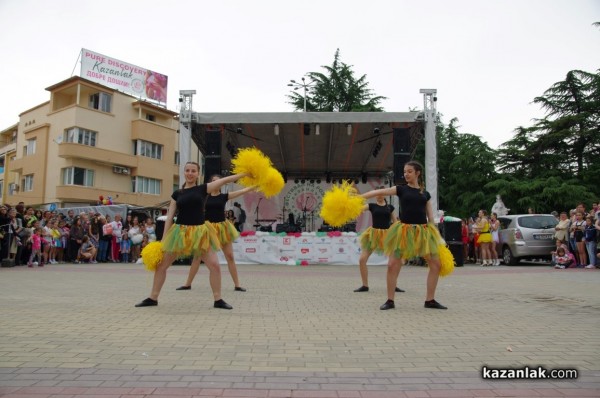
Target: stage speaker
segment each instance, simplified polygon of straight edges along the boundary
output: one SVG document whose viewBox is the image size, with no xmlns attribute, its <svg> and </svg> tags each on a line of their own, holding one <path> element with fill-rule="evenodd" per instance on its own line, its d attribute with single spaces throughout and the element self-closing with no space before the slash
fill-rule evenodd
<svg viewBox="0 0 600 398">
<path fill-rule="evenodd" d="M 464 259 L 463 246 L 462 242 L 448 242 L 448 245 L 449 249 L 453 256 L 457 267 L 462 267 L 464 264 Z"/>
<path fill-rule="evenodd" d="M 406 183 L 403 174 L 404 164 L 410 160 L 411 147 L 410 134 L 410 128 L 393 128 L 393 141 L 394 157 L 393 161 L 394 181 L 395 185 L 401 185 Z"/>
<path fill-rule="evenodd" d="M 206 152 L 205 156 L 221 156 L 221 130 L 206 130 L 205 135 L 206 148 Z"/>
<path fill-rule="evenodd" d="M 204 183 L 208 183 L 211 177 L 216 174 L 216 175 L 220 175 L 221 173 L 221 159 L 220 157 L 216 157 L 210 158 L 206 157 L 208 158 L 205 158 L 205 170 Z"/>
<path fill-rule="evenodd" d="M 221 134 L 220 130 L 206 130 L 205 134 L 206 142 L 205 167 L 204 178 L 204 183 L 208 183 L 214 174 L 221 175 Z"/>
<path fill-rule="evenodd" d="M 393 170 L 394 174 L 394 185 L 401 185 L 406 184 L 403 174 L 404 165 L 410 160 L 410 155 L 396 154 L 394 156 Z"/>
<path fill-rule="evenodd" d="M 444 221 L 443 224 L 443 236 L 446 242 L 462 242 L 462 223 L 457 221 Z"/>
<path fill-rule="evenodd" d="M 394 154 L 410 154 L 411 150 L 410 129 L 408 128 L 393 128 L 393 142 Z"/>
</svg>

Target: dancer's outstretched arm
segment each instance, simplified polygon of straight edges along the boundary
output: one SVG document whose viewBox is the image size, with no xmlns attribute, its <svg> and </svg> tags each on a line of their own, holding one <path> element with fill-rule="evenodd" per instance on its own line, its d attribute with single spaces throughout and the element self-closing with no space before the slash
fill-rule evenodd
<svg viewBox="0 0 600 398">
<path fill-rule="evenodd" d="M 393 187 L 378 189 L 369 191 L 362 194 L 360 195 L 366 199 L 369 199 L 378 196 L 389 196 L 396 195 L 396 188 L 394 185 Z"/>
<path fill-rule="evenodd" d="M 207 186 L 207 191 L 210 192 L 219 191 L 223 185 L 233 182 L 237 181 L 240 178 L 245 177 L 250 175 L 247 173 L 241 173 L 239 174 L 231 175 L 226 177 L 220 178 L 214 181 L 212 181 L 206 184 Z"/>
<path fill-rule="evenodd" d="M 228 193 L 228 200 L 231 200 L 243 195 L 254 190 L 256 190 L 257 186 L 253 186 L 251 187 L 247 187 L 243 189 L 237 191 L 231 192 Z"/>
<path fill-rule="evenodd" d="M 176 201 L 172 199 L 171 200 L 169 206 L 169 208 L 167 214 L 167 218 L 165 222 L 164 231 L 164 235 L 169 230 L 173 223 L 173 219 L 176 211 L 177 205 Z"/>
</svg>

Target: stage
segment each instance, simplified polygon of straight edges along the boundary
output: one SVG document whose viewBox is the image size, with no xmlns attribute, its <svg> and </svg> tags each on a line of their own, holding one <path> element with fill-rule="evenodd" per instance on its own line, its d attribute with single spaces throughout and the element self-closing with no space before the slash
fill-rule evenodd
<svg viewBox="0 0 600 398">
<path fill-rule="evenodd" d="M 264 264 L 297 265 L 327 264 L 336 265 L 344 264 L 348 265 L 357 264 L 361 252 L 360 247 L 359 236 L 352 232 L 306 232 L 294 234 L 259 232 L 250 231 L 247 236 L 241 236 L 233 243 L 234 255 L 237 264 Z M 387 257 L 373 253 L 370 257 L 368 263 L 370 265 L 387 265 Z M 223 253 L 219 251 L 218 255 L 220 264 L 226 264 Z"/>
</svg>

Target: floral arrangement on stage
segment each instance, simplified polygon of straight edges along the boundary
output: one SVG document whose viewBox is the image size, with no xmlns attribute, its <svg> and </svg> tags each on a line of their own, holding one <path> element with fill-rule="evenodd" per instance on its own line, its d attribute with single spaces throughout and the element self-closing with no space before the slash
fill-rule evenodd
<svg viewBox="0 0 600 398">
<path fill-rule="evenodd" d="M 283 177 L 279 171 L 273 167 L 272 163 L 269 157 L 255 147 L 240 149 L 232 161 L 232 171 L 234 174 L 247 173 L 251 175 L 242 178 L 237 182 L 244 187 L 257 186 L 260 191 L 264 193 L 266 198 L 277 195 L 283 188 L 285 184 Z"/>
<path fill-rule="evenodd" d="M 151 272 L 155 271 L 157 266 L 162 260 L 163 255 L 162 246 L 161 242 L 155 241 L 145 246 L 141 252 L 141 257 L 144 264 L 145 269 Z"/>
<path fill-rule="evenodd" d="M 357 218 L 362 212 L 366 202 L 364 198 L 359 195 L 355 187 L 347 181 L 343 181 L 341 185 L 335 183 L 331 189 L 324 194 L 322 202 L 322 207 L 319 215 L 330 225 L 334 227 L 341 227 L 349 221 Z"/>
</svg>

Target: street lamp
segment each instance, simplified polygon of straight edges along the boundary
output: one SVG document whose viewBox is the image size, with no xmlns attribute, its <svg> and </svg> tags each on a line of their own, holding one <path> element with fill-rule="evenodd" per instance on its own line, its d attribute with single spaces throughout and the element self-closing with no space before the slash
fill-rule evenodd
<svg viewBox="0 0 600 398">
<path fill-rule="evenodd" d="M 299 88 L 303 88 L 304 90 L 304 112 L 307 112 L 307 93 L 309 90 L 309 88 L 314 86 L 314 82 L 308 83 L 307 84 L 304 77 L 301 78 L 302 82 L 301 83 L 294 80 L 290 80 L 290 83 L 286 85 L 294 88 L 294 90 L 298 90 Z"/>
</svg>

